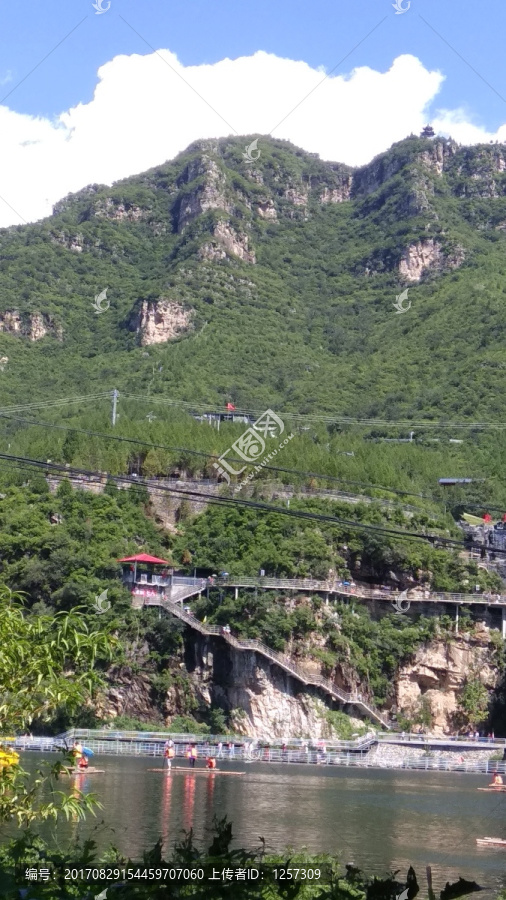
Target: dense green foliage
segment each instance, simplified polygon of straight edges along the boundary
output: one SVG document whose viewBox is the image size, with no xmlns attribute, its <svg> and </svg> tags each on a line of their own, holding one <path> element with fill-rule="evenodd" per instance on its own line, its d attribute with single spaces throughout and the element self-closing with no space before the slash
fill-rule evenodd
<svg viewBox="0 0 506 900">
<path fill-rule="evenodd" d="M 63 707 L 71 713 L 82 706 L 84 699 L 90 699 L 103 682 L 96 665 L 104 664 L 111 661 L 113 650 L 117 648 L 117 641 L 103 629 L 99 629 L 97 617 L 92 620 L 87 618 L 79 608 L 66 613 L 32 616 L 25 614 L 19 595 L 14 595 L 2 584 L 0 590 L 0 720 L 3 733 L 22 731 L 35 721 L 47 722 Z"/>
<path fill-rule="evenodd" d="M 392 569 L 403 579 L 428 580 L 435 591 L 464 591 L 471 575 L 482 579 L 481 583 L 498 584 L 497 578 L 462 562 L 455 553 L 436 549 L 427 543 L 406 540 L 401 537 L 354 530 L 353 525 L 303 519 L 257 510 L 213 506 L 185 526 L 174 547 L 175 558 L 181 560 L 185 548 L 191 552 L 191 565 L 217 572 L 226 571 L 231 575 L 256 575 L 261 568 L 269 575 L 289 578 L 310 576 L 323 580 L 334 573 L 342 577 L 368 572 L 373 580 L 382 581 Z M 362 504 L 350 505 L 318 499 L 298 499 L 291 502 L 290 511 L 305 511 L 354 522 L 414 532 L 421 532 L 429 520 L 423 512 L 408 518 L 401 509 L 391 509 Z"/>
<path fill-rule="evenodd" d="M 48 868 L 63 873 L 70 863 L 76 869 L 111 868 L 111 862 L 129 868 L 203 869 L 207 875 L 213 877 L 213 871 L 231 870 L 234 874 L 237 869 L 269 867 L 316 868 L 326 866 L 331 875 L 323 885 L 298 883 L 269 883 L 267 877 L 260 884 L 247 880 L 208 880 L 191 884 L 175 881 L 169 885 L 120 883 L 109 889 L 116 897 L 128 899 L 140 898 L 212 900 L 229 897 L 239 900 L 349 900 L 391 900 L 408 888 L 408 898 L 423 897 L 413 867 L 408 868 L 404 882 L 398 879 L 398 871 L 383 878 L 367 876 L 352 865 L 343 866 L 337 858 L 324 854 L 314 855 L 302 850 L 283 853 L 267 853 L 265 839 L 260 837 L 261 844 L 258 850 L 232 849 L 233 832 L 231 823 L 214 819 L 213 839 L 206 850 L 196 847 L 192 830 L 187 833 L 166 858 L 161 840 L 139 860 L 129 860 L 114 847 L 100 857 L 93 839 L 66 849 L 49 847 L 42 840 L 30 832 L 0 849 L 0 885 L 5 900 L 15 900 L 19 895 L 14 875 L 29 868 Z M 31 884 L 29 897 L 35 900 L 65 900 L 89 900 L 91 886 L 77 881 L 71 882 L 60 876 L 57 882 Z M 461 880 L 439 892 L 439 900 L 457 898 L 481 889 L 476 883 Z M 436 900 L 436 894 L 429 889 L 429 900 Z M 496 900 L 504 900 L 503 894 Z"/>
<path fill-rule="evenodd" d="M 437 140 L 446 155 L 442 174 L 436 168 L 434 142 L 410 137 L 355 173 L 352 197 L 344 202 L 322 202 L 322 194 L 341 190 L 351 170 L 323 162 L 283 141 L 263 138 L 261 155 L 250 172 L 242 159 L 244 137 L 197 143 L 169 163 L 109 187 L 94 185 L 59 204 L 54 215 L 37 224 L 1 230 L 0 289 L 4 310 L 19 310 L 23 328 L 32 314 L 42 314 L 51 333 L 32 344 L 16 334 L 0 335 L 0 352 L 9 359 L 1 380 L 4 403 L 26 401 L 26 384 L 30 384 L 32 400 L 109 389 L 223 405 L 229 400 L 242 407 L 288 409 L 303 413 L 318 411 L 391 419 L 410 416 L 439 422 L 442 417 L 492 420 L 500 418 L 504 374 L 500 366 L 504 263 L 505 175 L 497 161 L 504 147 L 457 148 L 452 142 Z M 141 301 L 174 298 L 193 313 L 190 329 L 171 342 L 142 349 L 137 331 Z M 442 272 L 435 271 L 411 289 L 412 306 L 408 315 L 396 316 L 392 304 L 402 285 L 398 266 L 408 246 L 420 240 L 439 241 Z M 202 248 L 215 242 L 215 225 L 223 222 L 238 235 L 247 234 L 256 265 L 232 255 L 208 258 Z M 218 207 L 185 221 L 184 207 L 190 196 L 198 212 L 200 196 L 209 189 L 211 165 L 215 166 Z M 97 316 L 92 300 L 107 286 L 111 307 Z M 465 262 L 456 270 L 450 266 L 462 247 Z M 270 204 L 277 214 L 274 220 L 257 212 Z"/>
<path fill-rule="evenodd" d="M 23 608 L 22 598 L 0 584 L 0 719 L 3 736 L 23 731 L 34 723 L 46 725 L 63 709 L 68 714 L 93 703 L 99 690 L 105 684 L 102 671 L 118 650 L 118 642 L 109 629 L 97 627 L 97 619 L 93 622 L 80 609 L 54 615 L 28 615 Z M 92 799 L 55 790 L 54 780 L 59 778 L 65 762 L 69 765 L 71 759 L 67 757 L 53 766 L 47 764 L 38 769 L 33 779 L 24 771 L 15 759 L 12 764 L 0 766 L 0 823 L 16 822 L 18 826 L 27 826 L 49 819 L 57 820 L 59 815 L 81 815 L 93 806 Z M 47 796 L 47 786 L 53 787 L 51 795 Z"/>
<path fill-rule="evenodd" d="M 107 589 L 109 602 L 129 601 L 129 596 L 118 579 L 121 569 L 116 560 L 148 547 L 159 556 L 167 551 L 166 538 L 145 514 L 143 497 L 129 491 L 108 490 L 100 495 L 82 491 L 73 491 L 68 481 L 61 483 L 56 495 L 50 494 L 45 479 L 35 475 L 25 487 L 10 487 L 0 503 L 0 553 L 2 578 L 14 589 L 26 592 L 29 605 L 36 604 L 37 611 L 47 607 L 69 609 L 78 604 L 93 605 L 96 595 Z"/>
</svg>

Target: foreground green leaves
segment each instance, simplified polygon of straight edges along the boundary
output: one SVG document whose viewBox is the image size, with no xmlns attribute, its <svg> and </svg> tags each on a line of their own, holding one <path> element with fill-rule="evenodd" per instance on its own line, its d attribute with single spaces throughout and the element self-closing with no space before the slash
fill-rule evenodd
<svg viewBox="0 0 506 900">
<path fill-rule="evenodd" d="M 232 849 L 232 824 L 225 819 L 214 819 L 214 836 L 207 850 L 201 850 L 194 845 L 193 831 L 186 832 L 183 839 L 174 846 L 169 858 L 163 853 L 161 840 L 138 861 L 129 860 L 113 847 L 100 857 L 92 840 L 63 849 L 50 848 L 30 831 L 0 850 L 0 889 L 5 900 L 18 900 L 20 883 L 16 886 L 15 875 L 31 870 L 49 869 L 57 874 L 47 883 L 23 881 L 27 900 L 65 900 L 71 898 L 82 900 L 105 896 L 103 892 L 107 886 L 106 897 L 130 900 L 136 898 L 211 900 L 302 900 L 394 900 L 404 892 L 407 900 L 424 900 L 426 893 L 419 885 L 415 871 L 410 866 L 403 880 L 397 871 L 384 878 L 369 878 L 353 866 L 342 867 L 337 859 L 323 854 L 316 856 L 303 851 L 292 851 L 282 854 L 267 854 L 264 838 L 257 850 Z M 87 869 L 106 870 L 115 868 L 154 869 L 160 868 L 196 870 L 204 867 L 206 872 L 264 867 L 325 868 L 331 875 L 326 884 L 307 884 L 291 881 L 273 883 L 242 880 L 208 881 L 190 884 L 175 880 L 169 884 L 154 884 L 144 880 L 95 884 L 64 878 L 64 871 L 70 866 L 74 870 Z M 456 884 L 449 885 L 440 893 L 431 893 L 430 900 L 461 897 L 481 889 L 477 884 L 460 879 Z"/>
<path fill-rule="evenodd" d="M 96 663 L 110 661 L 117 643 L 115 638 L 102 631 L 77 608 L 68 613 L 46 614 L 35 616 L 26 614 L 20 594 L 14 594 L 4 586 L 0 586 L 0 719 L 4 735 L 22 731 L 35 720 L 49 721 L 61 707 L 74 712 L 102 685 L 102 678 L 96 668 Z"/>
</svg>

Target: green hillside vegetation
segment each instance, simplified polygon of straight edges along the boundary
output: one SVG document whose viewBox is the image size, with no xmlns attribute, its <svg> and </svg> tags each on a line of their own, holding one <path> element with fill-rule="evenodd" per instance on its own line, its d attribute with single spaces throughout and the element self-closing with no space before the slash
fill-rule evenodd
<svg viewBox="0 0 506 900">
<path fill-rule="evenodd" d="M 156 611 L 133 611 L 129 592 L 121 585 L 118 557 L 146 551 L 205 572 L 226 570 L 233 574 L 256 574 L 261 567 L 270 575 L 327 577 L 330 568 L 343 578 L 366 570 L 380 582 L 393 570 L 402 579 L 426 577 L 435 590 L 464 590 L 471 579 L 490 589 L 498 580 L 472 564 L 465 565 L 452 553 L 393 537 L 378 537 L 343 526 L 238 508 L 209 507 L 205 513 L 182 524 L 179 535 L 169 535 L 154 524 L 147 492 L 141 486 L 119 491 L 110 483 L 102 495 L 72 489 L 68 481 L 63 481 L 55 494 L 49 493 L 45 479 L 37 473 L 20 485 L 8 485 L 0 502 L 0 579 L 13 590 L 24 592 L 26 612 L 35 622 L 39 616 L 78 609 L 93 615 L 95 599 L 106 589 L 111 608 L 100 616 L 100 629 L 107 635 L 115 634 L 120 642 L 107 678 L 112 685 L 120 667 L 132 677 L 142 672 L 149 677 L 153 723 L 164 723 L 166 691 L 176 684 L 181 703 L 179 728 L 224 730 L 224 713 L 197 702 L 186 674 L 180 670 L 184 626 L 169 616 L 160 617 Z M 233 593 L 211 590 L 209 600 L 203 597 L 193 605 L 196 615 L 217 624 L 229 623 L 237 635 L 262 640 L 273 648 L 320 661 L 324 672 L 357 681 L 378 705 L 389 699 L 395 672 L 414 650 L 437 632 L 436 621 L 420 618 L 413 622 L 391 614 L 374 623 L 365 607 L 343 603 L 336 605 L 337 620 L 328 617 L 319 598 L 296 598 L 294 607 L 282 594 L 241 592 L 235 601 Z M 405 525 L 402 512 L 361 505 L 350 507 L 321 500 L 293 501 L 292 508 L 326 514 L 343 515 L 357 522 Z M 76 714 L 58 710 L 53 719 L 53 730 L 60 731 L 71 724 L 93 725 L 97 720 L 89 707 Z M 413 528 L 420 528 L 426 517 L 422 512 L 410 521 Z"/>
<path fill-rule="evenodd" d="M 188 505 L 179 510 L 175 534 L 159 528 L 147 492 L 140 484 L 121 492 L 110 482 L 104 495 L 73 491 L 66 481 L 50 495 L 42 467 L 37 474 L 20 456 L 113 475 L 132 473 L 144 477 L 216 478 L 215 461 L 244 431 L 245 425 L 223 423 L 219 431 L 192 418 L 187 412 L 223 409 L 228 402 L 247 410 L 275 409 L 295 436 L 275 459 L 282 471 L 263 469 L 239 496 L 287 507 L 276 494 L 284 484 L 296 487 L 289 508 L 356 522 L 462 539 L 455 522 L 463 510 L 501 514 L 506 508 L 505 455 L 500 433 L 475 427 L 478 422 L 500 423 L 503 409 L 502 349 L 506 200 L 505 146 L 460 147 L 451 141 L 409 137 L 359 170 L 323 161 L 283 141 L 260 138 L 261 158 L 250 166 L 243 161 L 244 138 L 196 142 L 174 160 L 109 187 L 93 185 L 61 201 L 44 222 L 0 231 L 0 402 L 3 409 L 0 470 L 0 576 L 11 589 L 25 591 L 31 615 L 91 605 L 105 589 L 113 606 L 101 619 L 104 629 L 116 629 L 123 646 L 122 664 L 150 673 L 154 706 L 162 715 L 163 695 L 179 664 L 183 630 L 177 623 L 135 613 L 119 580 L 118 557 L 145 549 L 187 568 L 254 575 L 260 570 L 285 577 L 364 577 L 380 583 L 395 575 L 403 586 L 426 580 L 435 591 L 464 591 L 472 581 L 494 590 L 498 578 L 463 563 L 453 551 L 332 522 L 299 519 L 272 512 L 212 505 L 195 520 Z M 427 637 L 427 623 L 401 624 L 389 616 L 375 627 L 361 608 L 361 629 L 343 606 L 341 631 L 325 622 L 317 600 L 289 607 L 284 598 L 261 595 L 253 610 L 249 596 L 212 593 L 198 608 L 214 622 L 228 621 L 240 633 L 297 653 L 312 653 L 311 634 L 327 637 L 319 658 L 327 671 L 334 671 L 346 654 L 351 670 L 379 704 L 387 699 L 389 682 L 402 658 Z M 418 243 L 435 250 L 435 265 L 416 283 L 400 275 L 400 263 Z M 184 328 L 147 344 L 146 317 L 158 328 L 166 300 L 188 319 Z M 334 502 L 303 493 L 335 489 L 392 501 L 394 505 Z M 394 313 L 393 300 L 409 285 L 412 306 L 404 316 Z M 472 477 L 475 483 L 443 491 L 437 482 L 443 476 Z M 204 720 L 209 711 L 192 708 L 191 691 L 182 685 L 188 703 L 181 712 Z M 382 443 L 382 438 L 408 438 L 410 420 L 415 421 L 415 443 Z M 111 389 L 119 389 L 118 422 L 111 426 Z M 108 308 L 98 315 L 92 303 L 107 288 Z M 416 628 L 401 640 L 380 629 Z M 368 648 L 368 633 L 379 640 L 377 654 Z M 176 499 L 167 494 L 167 510 L 174 512 Z M 345 418 L 367 420 L 359 426 L 344 422 Z"/>
<path fill-rule="evenodd" d="M 471 511 L 474 504 L 483 512 L 490 506 L 500 514 L 506 507 L 506 489 L 501 475 L 506 462 L 506 449 L 499 433 L 437 429 L 416 432 L 413 444 L 382 443 L 381 437 L 389 433 L 388 429 L 369 429 L 313 423 L 303 426 L 286 419 L 285 432 L 295 436 L 269 465 L 295 471 L 287 472 L 265 469 L 256 474 L 252 484 L 257 488 L 264 482 L 337 490 L 392 500 L 424 509 L 432 516 L 444 516 L 445 508 L 457 517 L 462 509 Z M 163 477 L 179 472 L 190 478 L 218 478 L 213 463 L 246 430 L 243 424 L 222 423 L 220 430 L 198 422 L 186 413 L 150 403 L 123 399 L 120 394 L 118 423 L 111 427 L 111 402 L 108 398 L 79 406 L 71 412 L 65 407 L 10 415 L 1 420 L 4 437 L 1 445 L 2 453 L 117 474 L 132 472 L 148 477 Z M 474 484 L 446 489 L 438 487 L 438 478 L 449 476 L 477 478 Z M 11 465 L 0 459 L 0 478 L 8 477 Z M 27 421 L 46 421 L 56 427 L 27 426 Z M 463 444 L 451 444 L 447 441 L 452 434 L 463 440 Z M 407 436 L 407 429 L 390 429 L 390 434 Z M 145 419 L 151 412 L 157 417 L 153 422 Z M 395 491 L 406 491 L 409 496 L 396 495 Z M 439 443 L 431 441 L 433 435 L 438 435 Z M 313 478 L 311 473 L 330 477 Z"/>
<path fill-rule="evenodd" d="M 241 407 L 289 409 L 303 414 L 318 411 L 391 419 L 410 416 L 438 421 L 443 416 L 471 421 L 501 417 L 503 391 L 502 348 L 506 179 L 497 162 L 503 146 L 463 148 L 438 138 L 446 156 L 442 176 L 427 162 L 436 145 L 430 140 L 410 137 L 355 173 L 351 199 L 338 203 L 321 203 L 322 190 L 339 190 L 351 169 L 323 162 L 285 142 L 263 137 L 261 157 L 250 172 L 242 159 L 243 138 L 198 143 L 164 165 L 110 187 L 92 186 L 58 204 L 54 216 L 35 224 L 0 232 L 0 292 L 3 310 L 18 310 L 25 325 L 30 314 L 41 313 L 54 331 L 38 342 L 9 333 L 0 335 L 0 352 L 10 358 L 1 379 L 4 405 L 25 399 L 25 385 L 30 382 L 32 399 L 116 388 L 221 405 L 229 400 Z M 412 307 L 407 315 L 396 316 L 392 305 L 403 286 L 397 267 L 407 246 L 422 239 L 441 242 L 443 263 L 461 250 L 465 258 L 460 268 L 432 272 L 411 288 Z M 135 330 L 141 303 L 162 297 L 173 299 L 193 313 L 189 330 L 170 342 L 142 348 Z M 226 223 L 237 234 L 246 234 L 257 259 L 255 265 L 227 252 L 223 258 L 202 256 L 217 223 Z M 179 229 L 177 224 L 188 199 L 203 196 L 211 181 L 219 196 L 217 208 L 205 210 Z M 97 316 L 92 301 L 107 286 L 111 307 Z M 255 204 L 272 202 L 277 221 L 257 214 Z M 291 199 L 290 191 L 308 198 L 304 203 Z"/>
</svg>

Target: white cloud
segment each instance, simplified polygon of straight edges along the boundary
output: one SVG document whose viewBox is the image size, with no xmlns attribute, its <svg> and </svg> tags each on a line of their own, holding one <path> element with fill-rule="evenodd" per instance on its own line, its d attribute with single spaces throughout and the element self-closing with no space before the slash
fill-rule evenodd
<svg viewBox="0 0 506 900">
<path fill-rule="evenodd" d="M 344 76 L 328 76 L 301 61 L 293 61 L 260 51 L 249 57 L 223 60 L 215 64 L 184 67 L 168 49 L 145 55 L 117 56 L 100 68 L 93 101 L 70 109 L 53 121 L 19 114 L 6 107 L 0 107 L 1 156 L 0 165 L 0 226 L 35 220 L 49 214 L 50 204 L 92 182 L 109 183 L 165 162 L 195 140 L 236 134 L 271 133 L 326 159 L 360 166 L 411 132 L 418 133 L 428 119 L 428 108 L 440 90 L 444 77 L 440 72 L 428 71 L 415 56 L 400 55 L 385 73 L 361 66 Z M 466 144 L 506 136 L 506 125 L 495 136 L 472 124 L 470 115 L 461 110 L 442 110 L 432 122 L 438 131 Z"/>
</svg>

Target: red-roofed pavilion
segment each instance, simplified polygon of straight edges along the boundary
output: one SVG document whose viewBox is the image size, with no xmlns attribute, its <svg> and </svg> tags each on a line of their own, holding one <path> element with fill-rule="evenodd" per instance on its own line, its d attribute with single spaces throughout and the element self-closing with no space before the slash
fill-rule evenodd
<svg viewBox="0 0 506 900">
<path fill-rule="evenodd" d="M 160 595 L 171 583 L 173 570 L 170 562 L 148 554 L 143 553 L 117 560 L 123 565 L 123 583 L 130 588 L 132 594 L 137 596 L 150 597 Z M 164 567 L 160 572 L 155 570 L 160 566 Z"/>
</svg>

